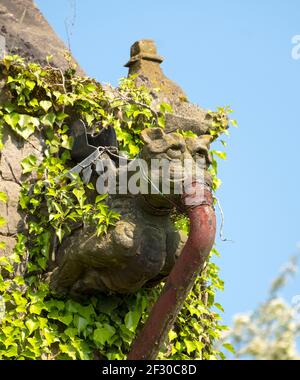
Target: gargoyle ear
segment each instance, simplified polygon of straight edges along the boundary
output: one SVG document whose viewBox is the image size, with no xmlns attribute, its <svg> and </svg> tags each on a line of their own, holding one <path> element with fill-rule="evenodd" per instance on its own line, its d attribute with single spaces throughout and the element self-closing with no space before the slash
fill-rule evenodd
<svg viewBox="0 0 300 380">
<path fill-rule="evenodd" d="M 145 128 L 141 133 L 141 138 L 144 143 L 148 144 L 155 140 L 163 139 L 164 133 L 162 129 L 160 128 Z"/>
</svg>

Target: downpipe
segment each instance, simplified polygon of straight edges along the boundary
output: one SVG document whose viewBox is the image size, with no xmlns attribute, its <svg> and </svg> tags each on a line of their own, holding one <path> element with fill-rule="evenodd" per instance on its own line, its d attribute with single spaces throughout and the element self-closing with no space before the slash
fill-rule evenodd
<svg viewBox="0 0 300 380">
<path fill-rule="evenodd" d="M 187 210 L 190 223 L 190 230 L 188 238 L 180 256 L 176 262 L 157 301 L 154 305 L 144 326 L 133 344 L 130 352 L 127 357 L 127 360 L 154 360 L 158 354 L 166 338 L 169 331 L 172 327 L 181 308 L 198 275 L 202 272 L 205 263 L 213 246 L 215 240 L 216 226 L 216 218 L 213 203 L 213 198 L 210 185 L 194 182 L 192 185 L 192 190 L 182 196 L 182 203 Z"/>
</svg>

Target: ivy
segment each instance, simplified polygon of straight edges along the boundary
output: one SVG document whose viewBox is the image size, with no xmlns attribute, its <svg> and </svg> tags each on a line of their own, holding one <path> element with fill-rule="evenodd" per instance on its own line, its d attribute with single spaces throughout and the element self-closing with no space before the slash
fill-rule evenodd
<svg viewBox="0 0 300 380">
<path fill-rule="evenodd" d="M 45 277 L 56 246 L 78 224 L 93 223 L 99 236 L 105 234 L 116 222 L 120 216 L 109 209 L 105 202 L 105 195 L 100 195 L 91 203 L 89 194 L 94 189 L 92 183 L 84 184 L 79 175 L 66 176 L 72 165 L 70 154 L 73 142 L 68 133 L 70 118 L 75 116 L 83 119 L 88 127 L 93 126 L 98 132 L 102 127 L 113 126 L 116 132 L 119 144 L 126 155 L 131 158 L 137 156 L 142 146 L 140 134 L 143 129 L 157 126 L 164 127 L 165 113 L 171 111 L 170 106 L 163 103 L 155 110 L 151 108 L 152 98 L 146 87 L 136 87 L 134 77 L 121 79 L 118 89 L 107 85 L 105 89 L 93 79 L 74 76 L 74 69 L 63 73 L 60 69 L 49 66 L 42 67 L 34 63 L 26 63 L 19 56 L 6 56 L 0 63 L 5 84 L 3 90 L 8 95 L 6 101 L 0 105 L 0 149 L 2 146 L 3 127 L 7 128 L 24 140 L 29 140 L 32 135 L 42 136 L 44 143 L 43 158 L 31 154 L 21 161 L 22 173 L 29 178 L 22 183 L 19 206 L 26 215 L 27 231 L 17 235 L 17 241 L 11 256 L 0 256 L 0 359 L 125 359 L 137 331 L 146 319 L 152 305 L 158 297 L 162 285 L 149 289 L 142 289 L 135 294 L 126 296 L 102 295 L 88 299 L 81 303 L 68 299 L 62 299 L 51 291 Z M 222 353 L 214 349 L 214 343 L 225 328 L 219 323 L 221 319 L 215 308 L 223 309 L 215 301 L 215 291 L 223 289 L 223 282 L 219 279 L 217 266 L 210 261 L 194 286 L 159 357 L 174 359 L 202 358 L 207 359 L 222 357 Z M 212 115 L 215 121 L 214 138 L 228 129 L 225 123 L 227 109 L 220 109 Z M 175 221 L 178 228 L 187 231 L 189 225 L 184 217 Z M 7 195 L 0 191 L 0 202 L 7 202 Z M 214 160 L 212 171 L 216 182 L 217 166 Z M 215 152 L 221 158 L 225 158 L 225 153 Z M 0 242 L 0 249 L 6 248 L 4 242 Z M 6 221 L 1 216 L 0 226 Z M 214 249 L 211 255 L 218 253 Z"/>
</svg>

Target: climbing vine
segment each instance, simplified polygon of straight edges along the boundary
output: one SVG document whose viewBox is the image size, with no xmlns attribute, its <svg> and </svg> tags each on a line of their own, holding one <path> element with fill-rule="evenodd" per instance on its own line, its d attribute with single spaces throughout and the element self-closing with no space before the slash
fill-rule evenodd
<svg viewBox="0 0 300 380">
<path fill-rule="evenodd" d="M 134 78 L 122 79 L 118 88 L 100 86 L 95 80 L 76 76 L 73 67 L 64 72 L 49 65 L 43 68 L 34 63 L 25 63 L 21 57 L 7 55 L 1 62 L 1 75 L 2 93 L 5 97 L 0 106 L 0 144 L 3 149 L 2 137 L 8 129 L 24 140 L 30 141 L 32 135 L 43 141 L 43 151 L 36 155 L 31 154 L 20 162 L 25 179 L 22 184 L 19 206 L 23 213 L 26 229 L 17 235 L 15 248 L 10 256 L 0 255 L 0 359 L 125 359 L 138 328 L 145 320 L 152 305 L 159 293 L 161 286 L 151 289 L 142 289 L 135 294 L 121 297 L 115 295 L 92 297 L 80 303 L 70 299 L 64 299 L 53 293 L 48 286 L 46 271 L 53 263 L 56 247 L 74 226 L 87 222 L 94 223 L 98 235 L 104 234 L 119 219 L 119 215 L 111 211 L 105 203 L 105 195 L 98 195 L 93 203 L 89 203 L 89 192 L 94 190 L 93 183 L 85 184 L 78 175 L 66 176 L 72 166 L 70 152 L 73 142 L 69 134 L 69 122 L 74 117 L 83 119 L 88 127 L 96 131 L 107 126 L 113 126 L 123 152 L 133 159 L 141 149 L 140 131 L 145 128 L 155 126 L 164 127 L 164 114 L 171 111 L 170 106 L 162 104 L 155 110 L 151 108 L 152 98 L 147 88 L 134 86 Z M 200 358 L 207 359 L 223 357 L 223 353 L 214 350 L 214 342 L 220 335 L 223 329 L 217 309 L 222 310 L 221 305 L 215 303 L 215 292 L 223 288 L 223 282 L 219 279 L 217 266 L 210 261 L 194 286 L 159 357 L 174 359 Z M 212 115 L 215 125 L 213 133 L 215 137 L 224 132 L 228 126 L 227 109 L 220 109 Z M 178 229 L 188 229 L 185 219 L 181 218 L 177 223 Z M 214 159 L 213 170 L 215 190 L 217 187 L 217 165 Z M 0 193 L 0 202 L 7 202 L 6 193 Z M 0 242 L 0 249 L 5 249 L 5 242 Z M 5 219 L 1 216 L 0 225 L 5 225 Z M 219 255 L 215 248 L 210 255 Z M 214 153 L 220 157 L 221 153 Z"/>
</svg>

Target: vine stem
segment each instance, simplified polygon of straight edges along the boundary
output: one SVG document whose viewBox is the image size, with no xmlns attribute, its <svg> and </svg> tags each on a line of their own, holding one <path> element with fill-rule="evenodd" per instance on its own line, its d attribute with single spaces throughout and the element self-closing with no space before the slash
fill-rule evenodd
<svg viewBox="0 0 300 380">
<path fill-rule="evenodd" d="M 121 93 L 120 90 L 116 89 L 114 89 L 109 85 L 112 91 L 117 92 L 118 96 L 113 99 L 114 101 L 117 100 L 121 100 L 129 103 L 138 105 L 147 109 L 150 110 L 155 117 L 156 121 L 156 125 L 158 126 L 158 113 L 150 106 L 142 102 L 137 101 Z"/>
</svg>

